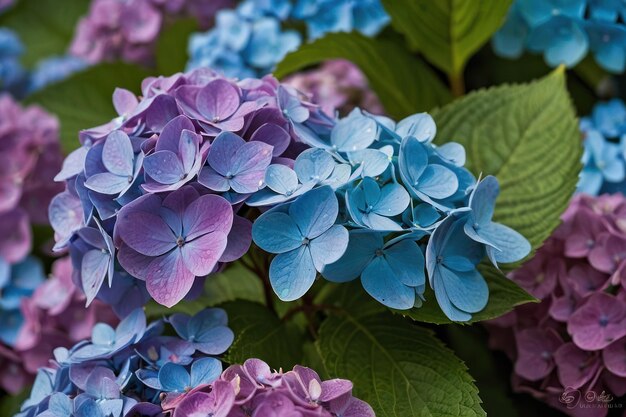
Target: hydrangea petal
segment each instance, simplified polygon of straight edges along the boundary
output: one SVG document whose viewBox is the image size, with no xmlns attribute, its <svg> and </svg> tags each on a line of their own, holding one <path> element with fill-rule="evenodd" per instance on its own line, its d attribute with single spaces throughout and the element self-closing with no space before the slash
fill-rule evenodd
<svg viewBox="0 0 626 417">
<path fill-rule="evenodd" d="M 294 220 L 287 214 L 280 212 L 268 212 L 259 217 L 253 224 L 252 229 L 252 236 L 256 244 L 262 249 L 270 253 L 281 254 L 296 249 L 302 245 L 303 237 Z"/>
<path fill-rule="evenodd" d="M 402 310 L 410 309 L 414 306 L 415 300 L 415 290 L 401 283 L 397 278 L 386 260 L 382 257 L 375 257 L 364 270 L 361 276 L 361 282 L 364 288 L 370 295 L 381 303 L 389 307 Z"/>
<path fill-rule="evenodd" d="M 301 298 L 310 288 L 313 284 L 316 276 L 316 271 L 310 251 L 307 246 L 302 246 L 297 249 L 284 253 L 278 254 L 272 261 L 270 267 L 270 281 L 273 289 L 280 299 L 284 301 L 292 301 Z"/>
<path fill-rule="evenodd" d="M 347 247 L 349 239 L 348 231 L 342 225 L 333 225 L 325 232 L 316 238 L 310 241 L 310 251 L 316 270 L 321 272 L 326 264 L 332 263 L 338 260 L 344 253 Z"/>
</svg>

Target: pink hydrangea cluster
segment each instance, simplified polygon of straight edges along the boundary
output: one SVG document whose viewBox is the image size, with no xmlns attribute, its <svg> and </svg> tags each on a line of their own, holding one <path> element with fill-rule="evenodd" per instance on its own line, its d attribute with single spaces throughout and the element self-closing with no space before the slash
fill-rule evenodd
<svg viewBox="0 0 626 417">
<path fill-rule="evenodd" d="M 520 306 L 510 313 L 488 323 L 491 347 L 505 352 L 514 363 L 513 387 L 515 391 L 528 393 L 573 416 L 606 416 L 608 407 L 589 406 L 603 391 L 616 397 L 626 394 L 626 200 L 622 194 L 591 197 L 583 194 L 576 197 L 562 217 L 563 223 L 545 243 L 533 259 L 511 274 L 509 277 L 542 302 Z"/>
<path fill-rule="evenodd" d="M 366 78 L 359 68 L 349 61 L 338 59 L 328 61 L 315 69 L 295 74 L 284 81 L 286 83 L 301 91 L 308 93 L 311 97 L 312 102 L 318 103 L 326 114 L 334 115 L 337 110 L 340 115 L 346 115 L 356 107 L 360 108 L 374 114 L 383 114 L 384 110 L 377 95 L 370 89 Z"/>
<path fill-rule="evenodd" d="M 200 27 L 206 29 L 212 24 L 215 13 L 219 9 L 232 6 L 233 0 L 93 0 L 88 14 L 79 21 L 70 49 L 71 54 L 80 57 L 93 64 L 105 61 L 123 60 L 129 62 L 149 65 L 153 63 L 154 47 L 164 24 L 173 19 L 184 17 L 192 17 L 198 20 Z"/>
<path fill-rule="evenodd" d="M 97 300 L 85 309 L 85 297 L 75 286 L 72 281 L 72 267 L 70 259 L 66 257 L 53 262 L 51 277 L 38 287 L 31 297 L 23 298 L 21 302 L 21 312 L 25 319 L 13 348 L 0 344 L 0 376 L 0 387 L 12 394 L 17 393 L 33 381 L 38 369 L 48 365 L 49 358 L 53 357 L 53 350 L 58 347 L 69 347 L 80 341 L 90 337 L 93 326 L 98 322 L 103 322 L 113 324 L 117 322 L 117 318 L 109 307 Z"/>
<path fill-rule="evenodd" d="M 297 365 L 289 372 L 272 371 L 268 364 L 258 359 L 248 359 L 241 365 L 232 365 L 223 372 L 220 378 L 208 387 L 202 387 L 181 396 L 176 395 L 171 399 L 166 396 L 162 404 L 163 408 L 173 411 L 173 417 L 197 416 L 203 415 L 229 417 L 241 417 L 245 416 L 260 417 L 270 416 L 281 417 L 375 417 L 374 411 L 367 403 L 352 396 L 352 381 L 341 379 L 322 380 L 313 369 Z"/>
<path fill-rule="evenodd" d="M 0 237 L 0 258 L 11 265 L 21 260 L 30 252 L 32 240 L 30 224 L 48 224 L 47 208 L 53 196 L 63 189 L 63 185 L 50 181 L 62 165 L 62 156 L 59 143 L 59 125 L 57 119 L 36 106 L 23 107 L 8 95 L 0 95 Z"/>
</svg>

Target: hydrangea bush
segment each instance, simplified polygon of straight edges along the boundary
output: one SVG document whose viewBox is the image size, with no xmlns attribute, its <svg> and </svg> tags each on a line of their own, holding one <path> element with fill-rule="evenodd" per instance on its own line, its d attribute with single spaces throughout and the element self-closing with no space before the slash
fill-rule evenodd
<svg viewBox="0 0 626 417">
<path fill-rule="evenodd" d="M 543 399 L 575 395 L 563 383 L 581 383 L 580 394 L 602 390 L 616 397 L 624 393 L 620 368 L 621 313 L 622 197 L 603 197 L 602 205 L 580 196 L 574 204 L 584 216 L 566 212 L 566 224 L 539 250 L 555 228 L 575 191 L 584 158 L 583 184 L 607 191 L 605 178 L 620 186 L 622 107 L 618 100 L 603 104 L 579 124 L 575 114 L 587 114 L 599 94 L 617 94 L 605 71 L 589 62 L 577 68 L 572 78 L 563 66 L 537 81 L 511 85 L 539 74 L 531 61 L 516 62 L 515 75 L 494 67 L 487 43 L 505 21 L 512 1 L 436 2 L 429 0 L 246 0 L 235 2 L 200 0 L 64 0 L 62 9 L 54 0 L 20 0 L 0 19 L 24 44 L 20 62 L 30 71 L 25 83 L 42 87 L 19 105 L 8 97 L 0 116 L 1 187 L 0 210 L 0 381 L 0 414 L 24 416 L 238 416 L 428 416 L 542 415 L 525 407 L 542 403 L 506 394 L 502 381 L 489 388 L 501 366 L 489 367 L 468 326 L 431 327 L 495 319 L 523 305 L 489 326 L 507 324 L 506 331 L 533 336 L 503 339 L 521 362 L 518 381 Z M 549 262 L 543 252 L 554 249 L 554 238 L 573 251 L 548 260 L 569 272 L 555 281 L 528 265 Z M 61 161 L 59 147 L 32 141 L 44 126 L 60 138 L 66 160 Z M 527 306 L 535 295 L 573 315 L 566 318 Z M 46 210 L 53 230 L 30 227 Z M 210 29 L 215 15 L 214 29 L 193 39 L 189 58 L 185 54 L 193 31 Z M 553 360 L 536 346 L 567 350 Z M 588 355 L 594 368 L 590 378 L 578 364 Z M 55 81 L 87 62 L 88 67 L 60 83 Z M 43 61 L 69 52 L 80 59 Z M 535 1 L 529 8 L 540 12 L 546 4 Z M 37 105 L 58 116 L 58 122 L 46 116 Z M 34 380 L 33 388 L 16 393 Z M 598 273 L 605 285 L 595 286 Z"/>
<path fill-rule="evenodd" d="M 511 274 L 511 278 L 542 302 L 525 305 L 508 314 L 488 323 L 491 347 L 503 350 L 514 363 L 513 387 L 517 391 L 526 392 L 572 415 L 578 415 L 579 409 L 568 410 L 561 405 L 565 394 L 607 391 L 618 397 L 626 394 L 626 374 L 624 367 L 626 360 L 626 303 L 624 287 L 626 276 L 626 229 L 625 218 L 626 200 L 622 194 L 594 197 L 582 195 L 575 198 L 563 217 L 563 223 L 537 253 L 533 259 Z M 607 408 L 595 407 L 592 415 L 605 416 Z"/>
<path fill-rule="evenodd" d="M 596 62 L 609 72 L 622 73 L 626 67 L 626 9 L 622 1 L 574 0 L 569 1 L 549 0 L 545 1 L 523 0 L 516 0 L 508 15 L 506 23 L 495 35 L 492 43 L 495 51 L 498 55 L 509 58 L 519 58 L 525 50 L 543 55 L 547 64 L 553 67 L 563 63 L 569 67 L 578 64 L 588 53 L 592 54 Z"/>
</svg>

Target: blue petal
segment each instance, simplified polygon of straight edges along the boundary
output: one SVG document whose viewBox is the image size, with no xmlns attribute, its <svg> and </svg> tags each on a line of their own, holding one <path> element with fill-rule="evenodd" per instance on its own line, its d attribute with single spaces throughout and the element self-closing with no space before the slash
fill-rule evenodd
<svg viewBox="0 0 626 417">
<path fill-rule="evenodd" d="M 378 132 L 376 122 L 371 118 L 363 115 L 359 109 L 355 109 L 346 117 L 340 120 L 333 128 L 331 135 L 331 142 L 334 148 L 340 152 L 350 152 L 367 148 L 376 140 Z"/>
<path fill-rule="evenodd" d="M 518 261 L 524 258 L 530 253 L 531 247 L 527 239 L 518 232 L 504 225 L 497 223 L 492 223 L 487 226 L 480 229 L 479 231 L 481 235 L 494 244 L 496 248 L 501 250 L 495 252 L 494 259 L 499 263 L 509 263 Z"/>
<path fill-rule="evenodd" d="M 489 295 L 489 290 L 487 284 L 481 274 L 475 269 L 465 272 L 460 272 L 452 271 L 442 266 L 440 270 L 444 287 L 451 303 L 458 309 L 468 313 L 475 313 L 480 311 L 486 306 Z"/>
<path fill-rule="evenodd" d="M 364 288 L 371 296 L 386 306 L 397 309 L 404 310 L 412 308 L 415 302 L 415 290 L 403 284 L 394 273 L 386 260 L 382 257 L 375 257 L 364 270 L 361 276 L 361 281 Z"/>
<path fill-rule="evenodd" d="M 448 162 L 460 167 L 465 165 L 466 159 L 466 155 L 465 148 L 461 144 L 453 142 L 449 142 L 436 148 L 436 153 Z"/>
<path fill-rule="evenodd" d="M 175 363 L 169 362 L 164 365 L 159 371 L 158 378 L 164 392 L 184 392 L 186 389 L 191 387 L 191 380 L 190 376 L 184 367 Z"/>
<path fill-rule="evenodd" d="M 421 142 L 430 142 L 434 139 L 437 130 L 436 125 L 432 117 L 426 113 L 418 113 L 399 121 L 394 132 L 402 138 L 412 137 Z"/>
<path fill-rule="evenodd" d="M 297 226 L 292 217 L 284 213 L 278 212 L 267 212 L 260 216 L 254 223 L 252 229 L 252 237 L 256 244 L 262 249 L 268 252 L 277 254 L 287 252 L 295 249 L 302 245 L 303 236 Z"/>
<path fill-rule="evenodd" d="M 312 239 L 320 235 L 331 227 L 335 223 L 338 213 L 338 202 L 334 192 L 329 186 L 325 186 L 312 190 L 301 196 L 290 205 L 289 214 L 295 222 L 303 236 Z"/>
<path fill-rule="evenodd" d="M 313 284 L 316 276 L 316 272 L 312 257 L 307 246 L 303 246 L 292 251 L 277 255 L 272 261 L 270 267 L 270 281 L 273 289 L 280 299 L 284 301 L 292 301 L 301 298 Z"/>
<path fill-rule="evenodd" d="M 137 308 L 120 322 L 116 329 L 116 344 L 136 343 L 141 339 L 146 329 L 146 317 L 143 309 Z"/>
<path fill-rule="evenodd" d="M 400 174 L 405 186 L 410 187 L 414 186 L 428 165 L 428 153 L 424 145 L 415 138 L 411 137 L 407 137 L 402 140 L 399 152 L 398 162 Z"/>
<path fill-rule="evenodd" d="M 63 162 L 62 169 L 54 178 L 54 181 L 63 181 L 73 177 L 82 173 L 84 169 L 85 161 L 89 148 L 85 146 L 81 146 L 81 147 L 73 151 L 67 156 Z"/>
<path fill-rule="evenodd" d="M 158 390 L 163 390 L 158 378 L 158 372 L 154 370 L 148 369 L 138 369 L 135 374 L 140 381 L 145 385 L 151 388 Z"/>
<path fill-rule="evenodd" d="M 111 345 L 115 340 L 115 331 L 112 327 L 105 323 L 97 323 L 92 330 L 92 343 L 96 345 Z"/>
<path fill-rule="evenodd" d="M 417 243 L 411 240 L 402 240 L 393 245 L 384 249 L 384 255 L 386 260 L 397 279 L 406 286 L 415 287 L 425 284 L 425 262 L 423 253 Z"/>
<path fill-rule="evenodd" d="M 325 265 L 330 264 L 338 260 L 345 253 L 349 240 L 349 235 L 347 230 L 345 227 L 338 225 L 333 225 L 321 235 L 310 241 L 310 251 L 316 270 L 321 272 Z"/>
<path fill-rule="evenodd" d="M 214 140 L 210 148 L 207 159 L 208 164 L 216 171 L 225 177 L 231 171 L 232 171 L 234 158 L 237 150 L 244 146 L 246 142 L 242 138 L 235 134 L 230 132 L 221 132 Z"/>
<path fill-rule="evenodd" d="M 119 176 L 107 172 L 105 173 L 101 173 L 90 176 L 85 183 L 85 186 L 90 189 L 99 193 L 109 195 L 117 195 L 128 186 L 128 178 Z"/>
<path fill-rule="evenodd" d="M 348 282 L 360 276 L 362 272 L 372 259 L 376 251 L 383 248 L 384 243 L 382 234 L 369 232 L 353 231 L 349 233 L 349 241 L 345 252 L 341 258 L 337 261 L 328 265 L 325 265 L 322 271 L 323 276 L 328 280 L 334 282 Z"/>
<path fill-rule="evenodd" d="M 201 358 L 194 361 L 191 367 L 191 387 L 194 388 L 204 384 L 208 384 L 216 380 L 220 375 L 222 371 L 222 364 L 218 359 L 212 358 Z"/>
<path fill-rule="evenodd" d="M 445 315 L 451 320 L 454 321 L 463 322 L 471 320 L 472 315 L 455 307 L 450 301 L 443 282 L 444 278 L 440 270 L 444 268 L 437 268 L 433 277 L 432 278 L 433 288 L 437 302 Z"/>
<path fill-rule="evenodd" d="M 403 186 L 395 183 L 391 183 L 386 185 L 382 188 L 378 202 L 374 207 L 373 211 L 381 215 L 389 217 L 399 215 L 410 205 L 410 196 Z"/>
<path fill-rule="evenodd" d="M 458 188 L 458 179 L 453 171 L 441 165 L 435 164 L 431 164 L 426 167 L 416 187 L 420 192 L 434 199 L 444 199 L 454 194 Z"/>
<path fill-rule="evenodd" d="M 73 412 L 73 408 L 71 399 L 63 393 L 57 392 L 50 397 L 48 405 L 48 411 L 52 413 L 53 416 L 59 416 L 57 417 L 66 416 L 71 416 Z"/>
<path fill-rule="evenodd" d="M 86 304 L 88 307 L 95 298 L 103 283 L 107 273 L 109 265 L 110 255 L 108 252 L 104 252 L 100 249 L 93 249 L 84 254 L 81 266 L 81 277 L 83 290 L 86 296 Z"/>
<path fill-rule="evenodd" d="M 386 170 L 390 163 L 390 159 L 388 155 L 377 149 L 365 149 L 347 153 L 348 159 L 353 166 L 361 166 L 362 168 L 361 177 L 375 177 L 381 174 Z"/>
<path fill-rule="evenodd" d="M 494 211 L 497 198 L 499 194 L 499 184 L 496 178 L 492 176 L 487 176 L 476 186 L 470 198 L 469 205 L 472 210 L 473 220 L 479 225 L 486 225 L 491 221 Z"/>
<path fill-rule="evenodd" d="M 295 171 L 284 165 L 272 164 L 267 168 L 265 176 L 265 183 L 274 192 L 285 195 L 291 195 L 298 187 L 298 178 Z"/>
<path fill-rule="evenodd" d="M 314 149 L 308 149 L 301 153 L 296 159 L 294 169 L 301 183 L 305 183 L 312 181 L 319 183 L 320 182 L 327 179 L 332 173 L 335 167 L 335 161 L 329 153 L 321 149 Z"/>
</svg>

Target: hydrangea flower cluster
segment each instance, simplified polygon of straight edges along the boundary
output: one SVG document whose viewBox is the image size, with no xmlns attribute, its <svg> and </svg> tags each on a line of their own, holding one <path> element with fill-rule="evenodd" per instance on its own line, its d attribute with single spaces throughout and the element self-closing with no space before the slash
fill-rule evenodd
<svg viewBox="0 0 626 417">
<path fill-rule="evenodd" d="M 614 99 L 605 103 L 600 103 L 595 106 L 591 115 L 581 119 L 580 127 L 583 133 L 585 151 L 583 157 L 584 168 L 581 172 L 581 176 L 577 191 L 592 195 L 619 192 L 626 193 L 626 106 L 621 99 Z"/>
<path fill-rule="evenodd" d="M 61 187 L 50 180 L 61 166 L 62 158 L 59 142 L 59 127 L 56 119 L 37 106 L 22 107 L 7 94 L 0 96 L 0 234 L 4 237 L 0 241 L 0 264 L 7 263 L 11 264 L 21 261 L 32 249 L 31 224 L 48 224 L 46 208 L 54 195 L 60 191 Z"/>
<path fill-rule="evenodd" d="M 142 100 L 125 90 L 116 90 L 113 103 L 121 116 L 104 125 L 80 133 L 82 146 L 67 157 L 57 180 L 67 182 L 66 190 L 54 198 L 48 211 L 57 239 L 56 249 L 69 248 L 76 271 L 77 283 L 85 291 L 89 302 L 96 297 L 116 302 L 123 310 L 142 305 L 146 300 L 146 291 L 160 303 L 171 306 L 201 286 L 205 276 L 246 253 L 251 243 L 251 222 L 237 213 L 248 208 L 244 203 L 265 184 L 266 169 L 291 170 L 295 158 L 305 147 L 303 137 L 329 133 L 334 122 L 313 104 L 304 101 L 289 87 L 281 85 L 272 77 L 237 82 L 224 78 L 209 70 L 203 69 L 166 78 L 149 78 L 144 81 Z M 305 192 L 283 188 L 282 193 L 270 196 L 274 204 Z"/>
<path fill-rule="evenodd" d="M 333 115 L 337 112 L 342 115 L 346 115 L 356 107 L 374 114 L 383 114 L 384 110 L 377 96 L 368 86 L 367 79 L 357 66 L 346 60 L 331 60 L 322 64 L 319 68 L 295 74 L 284 80 L 285 83 L 292 86 L 298 90 L 309 94 L 313 102 L 318 103 L 326 114 Z"/>
<path fill-rule="evenodd" d="M 235 82 L 205 69 L 166 78 L 149 78 L 144 82 L 141 102 L 127 90 L 117 90 L 113 98 L 120 117 L 105 125 L 81 132 L 83 146 L 68 156 L 57 179 L 66 181 L 67 187 L 50 205 L 50 218 L 57 235 L 57 249 L 68 247 L 87 299 L 102 298 L 101 290 L 123 280 L 136 287 L 135 303 L 141 306 L 143 284 L 156 301 L 170 307 L 202 285 L 204 277 L 244 255 L 249 248 L 251 233 L 258 247 L 275 255 L 268 276 L 275 293 L 285 302 L 300 298 L 312 286 L 318 272 L 331 281 L 343 282 L 360 277 L 364 287 L 375 299 L 392 308 L 407 309 L 420 304 L 425 285 L 425 268 L 439 303 L 450 319 L 464 321 L 487 304 L 488 287 L 476 267 L 486 254 L 494 264 L 517 261 L 527 255 L 531 247 L 522 235 L 492 220 L 499 185 L 493 176 L 478 182 L 463 166 L 466 154 L 460 144 L 433 145 L 436 127 L 428 114 L 416 114 L 396 124 L 388 118 L 366 114 L 357 108 L 339 122 L 329 118 L 319 107 L 302 100 L 298 92 L 269 77 Z M 247 218 L 257 206 L 265 211 L 252 225 Z"/>
<path fill-rule="evenodd" d="M 321 37 L 327 33 L 358 31 L 366 36 L 375 36 L 387 25 L 390 19 L 379 0 L 362 0 L 358 1 L 348 0 L 244 0 L 241 7 L 246 15 L 252 14 L 273 16 L 280 20 L 290 20 L 306 23 L 309 40 L 313 40 Z"/>
<path fill-rule="evenodd" d="M 46 365 L 54 349 L 60 346 L 67 347 L 89 336 L 93 326 L 98 320 L 113 324 L 118 320 L 108 307 L 98 301 L 85 310 L 85 296 L 76 289 L 72 281 L 72 270 L 70 261 L 67 257 L 54 262 L 50 278 L 45 280 L 43 268 L 40 262 L 34 258 L 29 257 L 20 263 L 13 266 L 8 277 L 0 273 L 0 292 L 0 365 L 4 371 L 0 377 L 0 387 L 9 392 L 15 394 L 31 383 L 39 368 Z"/>
<path fill-rule="evenodd" d="M 197 19 L 203 28 L 209 27 L 217 10 L 231 6 L 233 0 L 93 0 L 88 14 L 79 21 L 74 38 L 70 47 L 70 53 L 92 64 L 120 59 L 127 62 L 149 65 L 153 64 L 155 43 L 163 26 L 169 19 L 188 16 Z"/>
<path fill-rule="evenodd" d="M 260 76 L 270 73 L 277 63 L 281 61 L 287 53 L 298 48 L 301 42 L 300 34 L 293 30 L 283 30 L 281 26 L 283 21 L 304 22 L 308 29 L 308 37 L 312 40 L 320 37 L 329 32 L 348 32 L 355 30 L 369 36 L 374 36 L 388 23 L 389 19 L 379 0 L 365 0 L 361 1 L 343 0 L 244 0 L 235 10 L 221 10 L 216 17 L 216 27 L 207 32 L 193 35 L 189 44 L 190 59 L 188 69 L 210 67 L 218 70 L 228 76 L 242 78 Z"/>
<path fill-rule="evenodd" d="M 275 65 L 282 60 L 287 53 L 298 48 L 301 42 L 300 34 L 294 30 L 282 30 L 280 21 L 276 16 L 262 14 L 259 9 L 247 8 L 248 3 L 242 3 L 235 9 L 228 9 L 220 10 L 216 15 L 216 23 L 214 28 L 204 33 L 198 33 L 191 36 L 188 48 L 190 59 L 187 65 L 188 69 L 208 67 L 218 70 L 227 76 L 242 78 L 262 76 L 271 72 Z"/>
<path fill-rule="evenodd" d="M 164 415 L 164 411 L 172 410 L 191 393 L 217 380 L 222 372 L 222 362 L 213 356 L 224 353 L 232 343 L 234 335 L 227 325 L 227 315 L 222 309 L 207 309 L 192 317 L 184 314 L 174 314 L 166 320 L 158 320 L 148 324 L 143 309 L 135 309 L 114 328 L 105 323 L 99 323 L 92 327 L 90 339 L 79 342 L 69 349 L 61 348 L 54 349 L 54 359 L 46 366 L 39 369 L 30 397 L 22 405 L 19 417 L 50 416 L 104 417 Z"/>
<path fill-rule="evenodd" d="M 585 195 L 577 195 L 563 216 L 563 223 L 536 254 L 533 259 L 511 274 L 510 278 L 542 301 L 538 304 L 528 304 L 518 307 L 512 312 L 489 323 L 491 347 L 505 351 L 515 364 L 514 389 L 520 392 L 526 392 L 564 411 L 573 412 L 558 402 L 565 388 L 584 393 L 589 390 L 601 393 L 603 389 L 619 397 L 626 393 L 626 211 L 626 198 L 621 194 L 593 197 Z M 587 415 L 605 416 L 607 408 L 597 407 Z"/>
<path fill-rule="evenodd" d="M 626 66 L 626 7 L 622 1 L 582 0 L 561 1 L 557 0 L 516 0 L 510 10 L 506 23 L 495 35 L 492 42 L 495 51 L 498 55 L 509 58 L 519 58 L 526 48 L 530 52 L 543 54 L 546 63 L 553 67 L 563 63 L 569 67 L 574 66 L 584 58 L 590 50 L 599 65 L 609 71 L 617 73 L 623 72 Z"/>
<path fill-rule="evenodd" d="M 88 65 L 86 61 L 78 57 L 70 55 L 55 56 L 41 60 L 29 75 L 28 93 L 35 92 L 49 85 L 63 80 L 80 71 L 85 69 Z"/>
<path fill-rule="evenodd" d="M 241 365 L 232 365 L 223 372 L 219 379 L 212 384 L 209 390 L 201 390 L 188 394 L 175 409 L 173 417 L 181 417 L 195 415 L 202 415 L 232 417 L 239 416 L 265 416 L 288 417 L 303 416 L 338 417 L 375 417 L 374 412 L 368 404 L 352 396 L 352 384 L 349 380 L 335 379 L 323 381 L 313 369 L 297 365 L 289 372 L 272 371 L 266 363 L 258 359 L 248 359 Z"/>
</svg>

